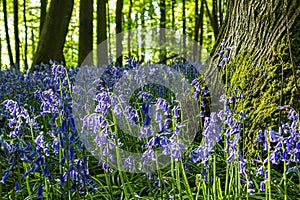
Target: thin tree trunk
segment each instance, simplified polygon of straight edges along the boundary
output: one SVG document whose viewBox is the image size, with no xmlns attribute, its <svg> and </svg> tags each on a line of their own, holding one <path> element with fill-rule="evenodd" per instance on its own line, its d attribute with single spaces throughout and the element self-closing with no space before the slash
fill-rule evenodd
<svg viewBox="0 0 300 200">
<path fill-rule="evenodd" d="M 165 33 L 166 23 L 166 4 L 165 0 L 160 0 L 160 15 L 161 13 L 160 20 L 160 39 L 162 47 L 161 46 L 160 53 L 160 63 L 165 64 L 166 64 L 166 48 L 164 47 L 166 39 Z"/>
<path fill-rule="evenodd" d="M 217 30 L 217 34 L 219 33 L 219 27 L 218 12 L 218 4 L 217 6 L 218 1 L 217 0 L 213 0 L 212 9 L 212 17 L 214 22 L 213 22 L 216 27 Z M 215 38 L 217 38 L 217 35 L 216 36 Z"/>
<path fill-rule="evenodd" d="M 131 29 L 132 21 L 131 17 L 132 7 L 132 0 L 129 0 L 129 5 L 128 20 L 128 31 L 129 29 L 128 34 L 127 44 L 128 46 L 127 45 L 128 50 L 128 57 L 131 57 Z"/>
<path fill-rule="evenodd" d="M 79 34 L 79 49 L 78 62 L 78 66 L 80 66 L 88 54 L 92 51 L 93 47 L 93 0 L 81 0 L 80 3 L 80 14 L 79 19 L 80 17 Z M 91 66 L 92 62 L 90 63 L 84 63 Z"/>
<path fill-rule="evenodd" d="M 219 33 L 217 21 L 215 19 L 214 14 L 214 12 L 212 16 L 211 14 L 206 0 L 203 0 L 205 4 L 206 9 L 208 17 L 209 17 L 211 24 L 212 25 L 215 39 L 217 39 L 217 37 Z M 216 0 L 212 0 L 214 1 Z"/>
<path fill-rule="evenodd" d="M 123 11 L 122 13 L 123 7 L 123 0 L 117 0 L 116 11 L 116 34 L 118 34 L 122 32 L 122 25 Z M 116 51 L 117 64 L 120 66 L 122 66 L 122 59 L 123 61 L 122 54 L 122 49 L 123 51 L 122 42 L 123 38 L 122 35 L 119 35 L 117 38 L 117 40 L 116 45 L 117 45 L 116 49 L 117 53 Z"/>
<path fill-rule="evenodd" d="M 74 0 L 68 0 L 60 1 L 52 0 L 50 4 L 49 12 L 47 12 L 45 21 L 43 25 L 41 35 L 39 41 L 38 47 L 33 59 L 33 66 L 38 65 L 43 62 L 44 63 L 48 63 L 51 59 L 56 61 L 65 63 L 65 59 L 63 53 L 64 46 L 68 29 L 68 27 L 73 10 Z"/>
<path fill-rule="evenodd" d="M 111 23 L 110 12 L 109 14 L 110 8 L 108 3 L 107 5 L 107 23 L 108 21 L 107 25 L 108 24 L 107 28 L 108 32 L 108 46 L 109 56 L 111 59 L 113 55 L 112 54 L 111 34 L 111 29 L 110 25 Z"/>
<path fill-rule="evenodd" d="M 15 67 L 19 69 L 20 67 L 20 48 L 19 31 L 19 26 L 18 28 L 19 21 L 18 10 L 19 8 L 18 4 L 18 0 L 14 0 L 14 27 L 15 43 Z"/>
<path fill-rule="evenodd" d="M 31 32 L 31 36 L 32 48 L 32 52 L 35 52 L 35 47 L 36 49 L 35 44 L 35 40 L 34 31 L 32 28 Z"/>
<path fill-rule="evenodd" d="M 194 54 L 194 62 L 197 61 L 199 54 L 199 49 L 196 47 L 198 47 L 199 37 L 200 20 L 199 11 L 198 11 L 199 9 L 199 4 L 198 0 L 195 0 L 195 19 L 194 36 L 194 41 L 195 41 L 193 49 L 194 53 L 193 56 Z"/>
<path fill-rule="evenodd" d="M 222 6 L 223 2 L 222 0 L 219 0 L 219 6 L 218 4 L 219 8 L 219 18 L 220 28 L 223 22 L 223 4 Z"/>
<path fill-rule="evenodd" d="M 141 43 L 142 41 L 141 48 L 141 56 L 140 63 L 143 63 L 145 60 L 145 36 L 144 31 L 142 31 L 141 34 Z M 143 30 L 145 28 L 145 12 L 146 10 L 144 6 L 142 8 L 142 13 L 141 24 Z"/>
<path fill-rule="evenodd" d="M 200 44 L 199 55 L 199 59 L 201 63 L 202 61 L 202 52 L 203 44 L 204 28 L 204 0 L 201 0 L 200 9 L 200 13 L 199 17 L 200 23 L 199 21 L 200 31 L 200 39 L 199 46 Z"/>
<path fill-rule="evenodd" d="M 107 9 L 106 7 L 107 3 L 106 0 L 98 0 L 97 3 L 97 44 L 101 47 L 97 49 L 98 53 L 98 66 L 107 65 L 108 63 L 107 41 L 107 26 L 106 17 L 107 17 L 106 13 Z"/>
<path fill-rule="evenodd" d="M 40 35 L 42 30 L 42 29 L 45 19 L 47 11 L 46 12 L 47 6 L 47 0 L 41 0 L 41 4 L 40 9 L 41 7 L 40 14 Z"/>
<path fill-rule="evenodd" d="M 13 56 L 12 53 L 10 41 L 9 31 L 8 26 L 7 11 L 7 4 L 6 0 L 3 0 L 3 6 L 4 20 L 5 26 L 6 40 L 7 44 L 8 52 L 10 63 L 11 66 L 14 66 Z"/>
<path fill-rule="evenodd" d="M 28 68 L 27 54 L 28 46 L 28 29 L 27 25 L 26 12 L 26 0 L 24 0 L 23 3 L 23 17 L 24 21 L 25 33 L 25 38 L 24 53 L 24 65 L 26 71 Z"/>
<path fill-rule="evenodd" d="M 171 5 L 172 19 L 172 29 L 175 30 L 175 5 L 176 1 L 174 0 L 172 0 Z"/>
<path fill-rule="evenodd" d="M 186 46 L 186 7 L 185 5 L 186 1 L 184 0 L 182 0 L 183 8 L 182 6 L 183 16 L 183 25 L 182 23 L 183 27 L 183 47 L 184 57 L 186 57 L 186 50 L 185 52 Z"/>
</svg>

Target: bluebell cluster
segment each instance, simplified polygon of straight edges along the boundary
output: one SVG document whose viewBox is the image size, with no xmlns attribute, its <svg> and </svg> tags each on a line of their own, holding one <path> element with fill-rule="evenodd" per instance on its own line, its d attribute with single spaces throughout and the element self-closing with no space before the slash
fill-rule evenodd
<svg viewBox="0 0 300 200">
<path fill-rule="evenodd" d="M 17 193 L 26 191 L 25 178 L 34 176 L 38 182 L 35 191 L 37 198 L 44 198 L 47 184 L 56 185 L 63 191 L 62 196 L 67 191 L 80 194 L 97 192 L 102 189 L 94 180 L 90 174 L 88 163 L 91 155 L 98 155 L 98 164 L 106 173 L 113 172 L 109 164 L 117 159 L 113 153 L 116 147 L 125 148 L 121 131 L 123 127 L 119 127 L 114 118 L 119 116 L 127 121 L 130 127 L 138 126 L 137 144 L 142 153 L 141 164 L 145 169 L 149 169 L 157 159 L 156 149 L 161 149 L 163 155 L 167 155 L 176 161 L 185 162 L 185 169 L 188 169 L 188 164 L 202 163 L 204 167 L 201 173 L 208 185 L 208 171 L 211 165 L 211 155 L 217 151 L 215 145 L 221 142 L 225 145 L 222 151 L 226 157 L 226 165 L 237 165 L 241 177 L 240 182 L 247 185 L 248 193 L 252 194 L 256 191 L 250 188 L 253 184 L 249 167 L 251 161 L 244 158 L 239 145 L 244 131 L 243 122 L 248 117 L 244 111 L 236 112 L 235 105 L 244 100 L 243 91 L 228 86 L 229 96 L 223 95 L 220 100 L 225 107 L 217 113 L 213 112 L 208 114 L 205 99 L 209 97 L 210 91 L 198 78 L 197 69 L 188 63 L 177 63 L 170 65 L 171 68 L 183 72 L 189 81 L 195 98 L 199 101 L 200 107 L 201 124 L 199 128 L 202 138 L 201 145 L 187 151 L 185 144 L 180 135 L 185 129 L 186 125 L 181 117 L 183 112 L 183 107 L 175 98 L 174 94 L 167 88 L 156 84 L 149 84 L 143 88 L 139 88 L 127 104 L 122 96 L 117 97 L 113 95 L 113 88 L 127 70 L 136 70 L 137 64 L 132 58 L 126 58 L 127 64 L 123 67 L 109 65 L 99 79 L 93 99 L 95 106 L 93 112 L 82 117 L 83 124 L 80 130 L 77 126 L 74 114 L 73 95 L 78 92 L 74 86 L 78 69 L 74 68 L 66 68 L 56 63 L 44 66 L 44 71 L 13 72 L 8 70 L 0 72 L 1 83 L 0 88 L 0 151 L 1 167 L 0 176 L 2 185 L 13 185 Z M 257 143 L 261 144 L 263 151 L 271 150 L 270 160 L 275 165 L 285 162 L 289 171 L 298 172 L 300 148 L 299 114 L 289 106 L 279 108 L 290 110 L 287 116 L 289 123 L 282 122 L 278 130 L 266 130 L 258 132 Z M 266 160 L 262 155 L 253 161 L 259 164 L 255 174 L 265 178 L 260 184 L 260 190 L 264 191 L 268 175 L 266 168 Z M 226 65 L 229 61 L 229 55 L 231 48 L 225 46 L 225 41 L 222 41 L 220 56 L 222 60 L 220 66 Z M 135 161 L 132 155 L 121 160 L 121 165 L 130 171 L 134 171 Z M 161 183 L 153 172 L 149 171 L 145 174 L 160 188 Z M 85 143 L 85 132 L 93 139 L 93 143 Z M 17 166 L 27 166 L 21 170 L 21 177 L 16 176 Z M 88 152 L 89 144 L 98 147 Z"/>
<path fill-rule="evenodd" d="M 270 150 L 270 160 L 273 165 L 283 165 L 285 161 L 286 171 L 283 171 L 283 173 L 288 173 L 290 172 L 299 173 L 298 165 L 300 162 L 299 156 L 300 154 L 300 144 L 299 121 L 299 113 L 292 108 L 292 107 L 288 105 L 277 108 L 284 110 L 288 109 L 289 111 L 287 115 L 288 122 L 281 122 L 281 126 L 279 127 L 277 131 L 272 129 L 260 130 L 257 135 L 256 141 L 260 146 L 264 153 Z M 268 157 L 264 159 L 264 156 L 259 154 L 258 159 L 254 159 L 255 162 L 259 164 L 259 166 L 256 171 L 258 175 L 259 175 L 265 178 L 260 184 L 260 190 L 263 191 L 265 190 L 265 184 L 268 179 L 268 171 L 266 165 L 268 161 Z"/>
<path fill-rule="evenodd" d="M 16 192 L 20 192 L 25 187 L 23 179 L 32 174 L 38 173 L 52 184 L 58 184 L 60 188 L 65 188 L 69 182 L 71 191 L 77 190 L 81 193 L 94 190 L 100 187 L 90 178 L 87 166 L 87 157 L 83 152 L 84 147 L 79 139 L 79 137 L 72 112 L 72 100 L 71 95 L 72 89 L 72 85 L 75 79 L 77 69 L 71 68 L 67 69 L 59 65 L 48 66 L 46 71 L 40 72 L 32 72 L 28 71 L 24 73 L 19 72 L 1 71 L 1 83 L 0 87 L 3 100 L 0 107 L 1 115 L 5 122 L 1 130 L 0 142 L 1 152 L 1 159 L 6 162 L 1 163 L 2 173 L 1 182 L 4 186 L 10 179 L 15 181 Z M 13 174 L 22 163 L 27 166 L 27 170 L 24 171 L 21 178 L 22 182 Z M 37 190 L 38 199 L 43 197 L 44 181 L 41 180 L 40 185 Z M 61 170 L 57 172 L 57 166 L 60 166 Z"/>
</svg>

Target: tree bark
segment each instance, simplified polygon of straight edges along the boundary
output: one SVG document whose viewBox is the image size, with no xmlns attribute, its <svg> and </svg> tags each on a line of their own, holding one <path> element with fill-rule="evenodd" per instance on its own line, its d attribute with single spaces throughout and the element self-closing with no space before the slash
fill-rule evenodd
<svg viewBox="0 0 300 200">
<path fill-rule="evenodd" d="M 45 21 L 43 25 L 41 34 L 36 52 L 33 59 L 33 66 L 38 65 L 43 62 L 44 63 L 48 63 L 51 59 L 56 61 L 65 63 L 64 55 L 63 54 L 63 50 L 65 42 L 69 24 L 72 13 L 74 2 L 74 0 L 63 0 L 65 1 L 57 0 L 51 0 L 49 11 L 47 12 Z"/>
<path fill-rule="evenodd" d="M 40 14 L 40 35 L 41 33 L 43 24 L 44 24 L 45 19 L 47 11 L 47 0 L 41 0 L 41 4 L 40 9 L 41 7 Z"/>
<path fill-rule="evenodd" d="M 213 0 L 213 12 L 211 15 L 208 4 L 206 0 L 203 0 L 206 8 L 207 14 L 211 23 L 213 30 L 215 39 L 216 37 L 217 39 L 219 32 L 218 23 L 216 19 L 216 16 L 214 12 L 215 12 L 215 6 L 214 4 L 215 0 Z"/>
<path fill-rule="evenodd" d="M 5 30 L 6 36 L 6 40 L 7 44 L 8 52 L 10 63 L 11 66 L 15 65 L 14 64 L 12 52 L 11 48 L 10 39 L 8 26 L 7 11 L 7 1 L 5 0 L 3 0 L 3 6 L 4 20 Z"/>
<path fill-rule="evenodd" d="M 97 3 L 97 43 L 98 45 L 101 44 L 101 47 L 97 49 L 98 53 L 98 64 L 99 66 L 106 65 L 108 64 L 108 60 L 107 43 L 107 28 L 106 4 L 107 4 L 106 0 L 98 0 Z"/>
<path fill-rule="evenodd" d="M 183 7 L 182 8 L 182 13 L 183 13 L 182 15 L 183 19 L 182 23 L 183 29 L 183 36 L 184 34 L 183 41 L 183 49 L 186 49 L 186 7 L 185 5 L 186 1 L 184 0 L 182 0 Z M 184 52 L 184 57 L 186 57 L 186 53 L 184 50 L 183 54 Z"/>
<path fill-rule="evenodd" d="M 162 46 L 160 50 L 160 63 L 165 64 L 166 64 L 166 48 L 164 48 L 164 46 L 166 39 L 165 33 L 166 23 L 166 4 L 165 0 L 160 0 L 160 34 L 160 41 Z"/>
<path fill-rule="evenodd" d="M 26 71 L 28 68 L 27 54 L 28 46 L 28 29 L 27 25 L 26 10 L 26 0 L 24 0 L 23 3 L 23 17 L 24 23 L 25 33 L 25 37 L 24 52 L 24 67 Z"/>
<path fill-rule="evenodd" d="M 176 1 L 174 0 L 172 0 L 171 5 L 172 19 L 171 23 L 172 25 L 172 29 L 175 30 L 175 7 Z M 197 1 L 199 0 L 195 0 Z"/>
<path fill-rule="evenodd" d="M 18 8 L 19 10 L 18 0 L 14 0 L 14 27 L 15 43 L 15 67 L 19 69 L 20 67 L 20 46 L 19 33 L 19 29 L 18 25 L 19 23 Z"/>
<path fill-rule="evenodd" d="M 131 32 L 132 18 L 131 20 L 132 5 L 133 5 L 132 0 L 129 0 L 129 4 L 128 19 L 128 31 L 129 29 L 128 34 L 127 43 L 128 47 L 127 45 L 128 51 L 128 57 L 131 57 Z"/>
<path fill-rule="evenodd" d="M 93 20 L 93 0 L 81 0 L 80 3 L 80 14 L 79 39 L 79 49 L 78 62 L 78 66 L 80 66 L 88 54 L 92 51 L 93 47 Z M 87 63 L 85 64 L 89 64 L 91 63 Z"/>
<path fill-rule="evenodd" d="M 140 58 L 139 62 L 142 63 L 145 61 L 145 36 L 144 31 L 142 31 L 141 34 L 141 60 Z M 145 14 L 146 10 L 144 6 L 142 6 L 142 11 L 141 26 L 143 30 L 145 28 Z M 137 25 L 138 27 L 138 24 Z"/>
<path fill-rule="evenodd" d="M 117 0 L 116 11 L 116 34 L 118 34 L 122 32 L 122 25 L 123 11 L 122 13 L 123 7 L 123 0 Z M 117 46 L 116 51 L 117 64 L 120 66 L 122 66 L 122 60 L 123 60 L 122 56 L 122 52 L 123 48 L 122 43 L 123 38 L 120 34 L 118 38 L 117 36 Z"/>
<path fill-rule="evenodd" d="M 261 1 L 253 0 L 237 0 L 235 1 L 228 1 L 228 8 L 225 22 L 213 51 L 211 55 L 212 57 L 210 64 L 205 76 L 213 76 L 215 70 L 227 71 L 229 81 L 233 88 L 240 88 L 244 91 L 245 99 L 243 105 L 238 106 L 238 110 L 245 109 L 248 116 L 244 139 L 244 145 L 249 153 L 254 146 L 252 141 L 258 130 L 271 127 L 276 129 L 280 120 L 280 112 L 276 107 L 289 104 L 299 111 L 300 107 L 300 95 L 297 86 L 300 84 L 298 80 L 300 73 L 300 4 L 299 0 L 288 0 L 284 1 L 280 0 Z M 225 46 L 231 47 L 230 54 L 231 63 L 221 68 L 217 66 L 221 59 L 218 54 L 221 50 L 221 42 L 223 38 L 226 40 Z M 283 66 L 283 73 L 281 70 Z M 283 81 L 281 79 L 283 74 Z"/>
</svg>

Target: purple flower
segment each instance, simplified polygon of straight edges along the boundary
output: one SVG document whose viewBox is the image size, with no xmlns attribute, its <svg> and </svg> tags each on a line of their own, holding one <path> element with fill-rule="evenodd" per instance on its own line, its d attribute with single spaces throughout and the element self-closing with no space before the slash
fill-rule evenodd
<svg viewBox="0 0 300 200">
<path fill-rule="evenodd" d="M 248 189 L 247 192 L 251 195 L 255 193 L 255 190 L 253 189 Z"/>
<path fill-rule="evenodd" d="M 179 112 L 179 110 L 182 108 L 179 106 L 177 106 L 173 109 L 174 113 L 174 118 L 176 119 L 180 117 Z"/>
<path fill-rule="evenodd" d="M 39 199 L 44 198 L 43 193 L 43 187 L 41 184 L 38 188 L 38 194 L 37 199 Z"/>
<path fill-rule="evenodd" d="M 260 191 L 265 191 L 265 185 L 266 181 L 261 181 L 260 184 Z"/>
<path fill-rule="evenodd" d="M 16 192 L 19 193 L 21 192 L 20 186 L 18 181 L 15 182 Z"/>
<path fill-rule="evenodd" d="M 263 176 L 264 174 L 264 166 L 261 166 L 260 168 L 256 170 L 257 174 Z"/>
<path fill-rule="evenodd" d="M 11 173 L 12 172 L 8 171 L 6 172 L 5 172 L 4 176 L 2 178 L 1 182 L 4 186 L 6 180 L 8 179 L 11 174 Z"/>
</svg>

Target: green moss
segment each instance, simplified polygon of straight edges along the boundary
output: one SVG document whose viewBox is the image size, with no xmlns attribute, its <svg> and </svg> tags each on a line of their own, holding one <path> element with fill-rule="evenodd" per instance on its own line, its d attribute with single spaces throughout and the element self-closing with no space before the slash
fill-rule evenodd
<svg viewBox="0 0 300 200">
<path fill-rule="evenodd" d="M 239 104 L 236 111 L 241 111 L 243 106 L 248 118 L 245 124 L 245 132 L 243 136 L 244 149 L 248 154 L 252 154 L 255 149 L 255 144 L 254 142 L 257 132 L 269 128 L 273 128 L 277 130 L 280 123 L 280 111 L 276 109 L 280 104 L 281 91 L 282 61 L 284 59 L 284 77 L 283 81 L 282 98 L 283 100 L 282 105 L 291 105 L 297 109 L 300 108 L 299 97 L 296 90 L 292 73 L 292 67 L 288 61 L 288 47 L 286 38 L 283 38 L 280 42 L 275 51 L 277 56 L 272 64 L 264 60 L 259 66 L 253 64 L 254 57 L 246 50 L 238 54 L 238 56 L 228 66 L 228 77 L 233 88 L 242 88 L 245 98 L 243 105 Z M 300 76 L 300 70 L 296 69 L 296 75 Z M 289 111 L 282 111 L 282 116 L 284 116 Z"/>
</svg>

